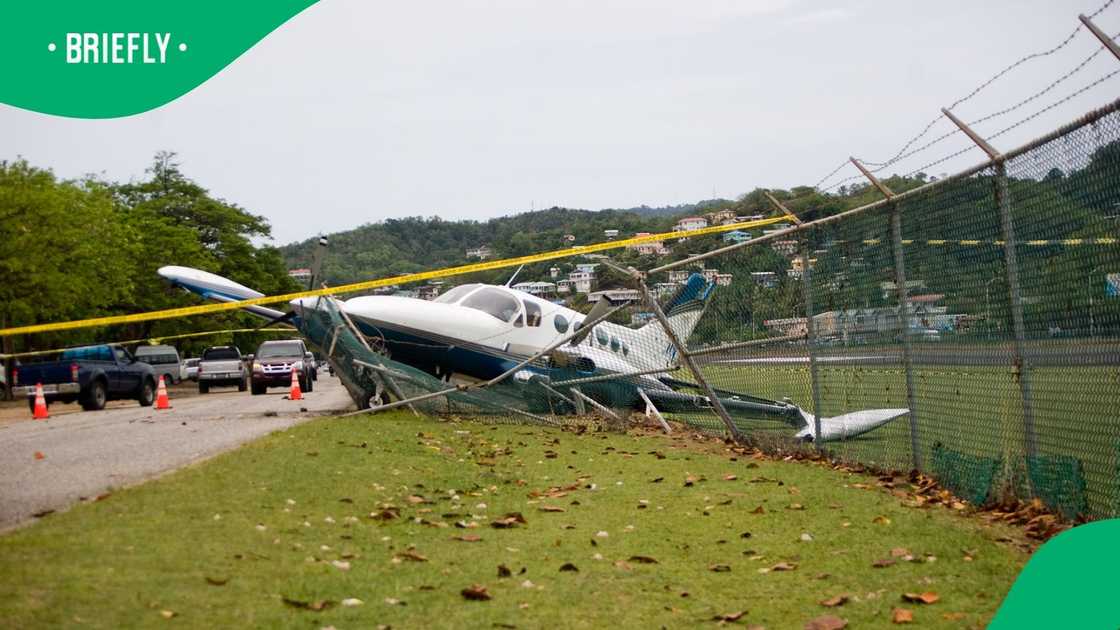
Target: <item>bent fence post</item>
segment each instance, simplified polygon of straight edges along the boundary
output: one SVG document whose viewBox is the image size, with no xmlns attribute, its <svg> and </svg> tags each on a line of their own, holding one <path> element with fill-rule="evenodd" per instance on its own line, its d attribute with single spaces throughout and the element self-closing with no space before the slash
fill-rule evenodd
<svg viewBox="0 0 1120 630">
<path fill-rule="evenodd" d="M 638 286 L 645 300 L 650 306 L 652 311 L 681 358 L 705 393 L 713 409 L 723 422 L 733 440 L 738 443 L 744 443 L 744 437 L 736 426 L 717 395 L 684 345 L 673 331 L 667 318 L 660 305 L 651 293 L 643 279 L 638 279 Z"/>
</svg>

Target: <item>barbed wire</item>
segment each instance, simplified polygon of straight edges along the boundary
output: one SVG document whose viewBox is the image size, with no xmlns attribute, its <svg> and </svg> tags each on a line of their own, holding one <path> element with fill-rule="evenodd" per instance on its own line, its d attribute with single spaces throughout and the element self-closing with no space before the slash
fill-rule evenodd
<svg viewBox="0 0 1120 630">
<path fill-rule="evenodd" d="M 986 139 L 991 140 L 997 138 L 1008 132 L 1065 103 L 1099 85 L 1110 79 L 1120 73 L 1120 68 L 1104 75 L 1075 91 L 1016 122 L 994 133 Z"/>
<path fill-rule="evenodd" d="M 960 129 L 954 129 L 913 150 L 909 150 L 913 145 L 927 135 L 939 121 L 945 120 L 943 116 L 938 116 L 925 125 L 921 132 L 909 139 L 895 155 L 883 162 L 878 162 L 860 159 L 861 163 L 868 167 L 871 172 L 877 173 L 902 160 L 922 152 L 959 133 Z M 966 95 L 956 100 L 946 109 L 951 110 L 970 100 L 1001 78 L 1017 68 L 1030 61 L 1050 56 L 1068 46 L 1083 28 L 1083 24 L 1079 23 L 1077 27 L 1058 44 L 1047 50 L 1026 55 L 1007 66 L 982 83 Z M 1043 96 L 1087 66 L 1105 47 L 1101 46 L 1072 69 L 1038 92 L 1009 107 L 987 115 L 971 123 L 976 124 L 1008 114 Z M 820 192 L 827 192 L 859 176 L 852 176 L 822 189 L 820 186 L 844 167 L 845 162 L 821 179 L 814 187 Z M 1108 0 L 1089 15 L 1089 19 L 1096 17 L 1111 6 L 1115 0 Z M 926 167 L 943 162 L 951 158 L 947 157 L 931 163 Z M 1097 85 L 1102 79 L 1091 85 Z M 1023 124 L 1026 119 L 1016 124 Z M 1070 100 L 1071 96 L 1062 101 Z M 1055 107 L 1060 103 L 1050 106 Z"/>
<path fill-rule="evenodd" d="M 830 178 L 838 172 L 847 165 L 849 164 L 849 160 L 844 160 L 834 169 L 829 173 L 823 177 L 815 184 L 813 188 L 820 190 L 820 185 L 826 180 Z"/>
</svg>

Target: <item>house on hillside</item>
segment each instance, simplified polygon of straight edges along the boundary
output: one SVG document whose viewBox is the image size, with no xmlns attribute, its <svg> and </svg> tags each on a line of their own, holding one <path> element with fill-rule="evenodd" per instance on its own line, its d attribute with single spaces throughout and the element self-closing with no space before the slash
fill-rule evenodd
<svg viewBox="0 0 1120 630">
<path fill-rule="evenodd" d="M 687 217 L 680 220 L 674 227 L 674 231 L 692 231 L 702 229 L 708 226 L 708 220 L 702 217 Z"/>
<path fill-rule="evenodd" d="M 748 232 L 740 230 L 734 230 L 724 234 L 722 238 L 723 242 L 738 243 L 751 240 L 751 234 Z"/>
<path fill-rule="evenodd" d="M 669 251 L 662 241 L 654 241 L 629 245 L 626 248 L 634 250 L 641 255 L 651 255 L 662 256 L 668 254 Z M 650 236 L 650 232 L 640 232 L 633 235 L 637 238 L 646 236 Z"/>
<path fill-rule="evenodd" d="M 759 286 L 765 288 L 775 288 L 778 284 L 778 276 L 773 272 L 766 271 L 764 272 L 751 272 L 751 279 Z"/>
<path fill-rule="evenodd" d="M 442 287 L 434 284 L 429 284 L 418 287 L 416 290 L 418 298 L 426 300 L 434 300 L 440 293 Z"/>
<path fill-rule="evenodd" d="M 716 275 L 716 284 L 719 286 L 730 286 L 732 282 L 733 278 L 733 274 L 727 273 L 720 273 Z"/>
<path fill-rule="evenodd" d="M 707 216 L 710 225 L 715 225 L 730 224 L 736 222 L 736 214 L 733 210 L 727 209 L 722 210 L 710 213 Z"/>
<path fill-rule="evenodd" d="M 618 237 L 620 231 L 616 229 L 605 229 L 604 232 L 605 237 L 609 240 L 612 240 Z"/>
<path fill-rule="evenodd" d="M 561 279 L 556 283 L 557 293 L 560 294 L 566 294 L 572 292 L 572 281 L 569 279 Z"/>
<path fill-rule="evenodd" d="M 641 292 L 635 289 L 609 289 L 588 293 L 587 299 L 590 304 L 598 301 L 605 297 L 611 305 L 615 306 L 626 303 L 637 302 L 641 299 Z"/>
<path fill-rule="evenodd" d="M 569 276 L 572 290 L 578 293 L 590 293 L 595 278 L 594 271 L 582 271 L 578 270 L 572 272 Z"/>
<path fill-rule="evenodd" d="M 550 297 L 556 294 L 557 290 L 557 283 L 541 281 L 528 281 L 514 284 L 511 288 L 544 298 Z"/>
<path fill-rule="evenodd" d="M 485 245 L 480 247 L 466 250 L 466 258 L 476 258 L 483 260 L 493 257 L 493 252 L 489 246 Z"/>
</svg>

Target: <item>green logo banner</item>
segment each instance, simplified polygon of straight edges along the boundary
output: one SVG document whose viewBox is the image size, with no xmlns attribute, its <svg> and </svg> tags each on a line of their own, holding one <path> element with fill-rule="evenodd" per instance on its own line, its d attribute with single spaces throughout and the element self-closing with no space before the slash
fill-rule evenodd
<svg viewBox="0 0 1120 630">
<path fill-rule="evenodd" d="M 206 81 L 283 23 L 315 2 L 311 0 L 109 0 L 26 0 L 7 3 L 0 21 L 0 55 L 5 70 L 0 85 L 0 102 L 33 111 L 77 118 L 111 118 L 141 113 L 170 102 Z"/>
<path fill-rule="evenodd" d="M 1027 628 L 1066 628 L 1115 630 L 1120 627 L 1120 602 L 1117 598 L 1120 586 L 1120 519 L 1111 519 L 1078 526 L 1053 538 L 1036 551 L 1017 579 L 989 626 L 990 630 L 1017 630 Z"/>
</svg>

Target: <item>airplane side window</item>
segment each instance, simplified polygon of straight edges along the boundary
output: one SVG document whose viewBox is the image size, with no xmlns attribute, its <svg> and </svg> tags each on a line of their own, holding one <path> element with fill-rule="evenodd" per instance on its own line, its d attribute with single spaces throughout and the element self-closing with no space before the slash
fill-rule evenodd
<svg viewBox="0 0 1120 630">
<path fill-rule="evenodd" d="M 600 346 L 608 346 L 609 338 L 607 332 L 601 329 L 595 330 L 595 336 Z"/>
<path fill-rule="evenodd" d="M 566 317 L 561 314 L 556 314 L 553 321 L 557 332 L 563 334 L 567 333 L 569 327 L 569 323 Z"/>
<path fill-rule="evenodd" d="M 504 322 L 509 322 L 515 315 L 519 315 L 520 305 L 517 300 L 503 291 L 493 288 L 483 288 L 467 297 L 460 305 L 482 311 Z"/>
<path fill-rule="evenodd" d="M 620 340 L 616 337 L 612 336 L 610 340 L 610 346 L 612 351 L 616 353 L 620 351 Z"/>
<path fill-rule="evenodd" d="M 532 327 L 539 327 L 541 323 L 542 315 L 540 306 L 531 301 L 524 301 L 526 320 L 526 325 Z"/>
</svg>

